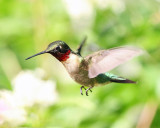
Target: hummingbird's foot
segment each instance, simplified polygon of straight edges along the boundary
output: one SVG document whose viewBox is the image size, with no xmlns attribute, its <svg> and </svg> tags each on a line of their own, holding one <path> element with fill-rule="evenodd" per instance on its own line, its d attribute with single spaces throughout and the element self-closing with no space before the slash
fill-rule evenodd
<svg viewBox="0 0 160 128">
<path fill-rule="evenodd" d="M 88 91 L 89 89 L 91 93 L 93 91 L 91 89 L 94 87 L 89 87 L 86 91 L 86 96 L 88 96 Z"/>
<path fill-rule="evenodd" d="M 83 89 L 82 91 L 83 87 L 86 91 L 86 96 L 88 96 L 88 89 L 91 93 L 93 91 L 91 89 L 94 87 L 90 87 L 87 89 L 83 86 L 82 85 L 80 89 L 81 95 L 83 95 Z"/>
<path fill-rule="evenodd" d="M 81 86 L 80 90 L 82 96 L 83 94 L 82 88 L 83 89 L 84 87 L 85 91 L 87 89 L 83 86 Z"/>
</svg>

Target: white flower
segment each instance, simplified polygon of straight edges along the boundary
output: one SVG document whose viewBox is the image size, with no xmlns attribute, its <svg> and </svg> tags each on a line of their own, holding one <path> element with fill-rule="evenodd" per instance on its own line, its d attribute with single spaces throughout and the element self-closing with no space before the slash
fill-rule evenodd
<svg viewBox="0 0 160 128">
<path fill-rule="evenodd" d="M 68 13 L 70 16 L 73 26 L 74 27 L 76 31 L 80 31 L 80 30 L 84 31 L 84 29 L 90 27 L 92 24 L 94 20 L 93 21 L 94 15 L 94 10 L 92 5 L 91 2 L 90 2 L 87 0 L 64 0 L 65 6 L 66 4 L 66 8 L 68 12 Z"/>
<path fill-rule="evenodd" d="M 54 82 L 50 80 L 42 80 L 40 77 L 44 75 L 43 70 L 38 69 L 34 72 L 30 71 L 23 71 L 19 73 L 13 81 L 14 96 L 17 101 L 18 101 L 17 103 L 22 106 L 31 106 L 35 104 L 43 105 L 44 106 L 48 106 L 56 102 L 57 98 L 56 86 Z M 36 75 L 37 73 L 38 75 Z M 39 75 L 39 77 L 37 76 Z"/>
<path fill-rule="evenodd" d="M 50 80 L 42 80 L 42 77 L 44 77 L 44 71 L 40 69 L 36 69 L 35 71 L 23 71 L 18 74 L 13 81 L 13 91 L 0 91 L 0 125 L 3 125 L 3 123 L 8 123 L 15 126 L 23 123 L 26 121 L 27 111 L 24 109 L 27 107 L 31 107 L 36 104 L 37 104 L 40 106 L 48 106 L 53 104 L 56 102 L 57 98 L 56 86 L 55 83 Z"/>
<path fill-rule="evenodd" d="M 1 126 L 4 122 L 14 125 L 18 125 L 24 123 L 26 119 L 26 111 L 21 107 L 17 105 L 12 93 L 13 92 L 7 91 L 1 91 L 0 94 L 1 98 L 0 99 L 0 124 Z"/>
</svg>

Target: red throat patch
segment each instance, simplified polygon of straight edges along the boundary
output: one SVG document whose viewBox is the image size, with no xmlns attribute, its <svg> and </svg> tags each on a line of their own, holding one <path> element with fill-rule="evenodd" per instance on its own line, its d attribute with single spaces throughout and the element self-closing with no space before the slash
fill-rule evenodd
<svg viewBox="0 0 160 128">
<path fill-rule="evenodd" d="M 65 53 L 58 53 L 55 57 L 60 61 L 66 61 L 69 57 L 70 52 L 71 54 L 71 50 L 69 50 Z"/>
</svg>

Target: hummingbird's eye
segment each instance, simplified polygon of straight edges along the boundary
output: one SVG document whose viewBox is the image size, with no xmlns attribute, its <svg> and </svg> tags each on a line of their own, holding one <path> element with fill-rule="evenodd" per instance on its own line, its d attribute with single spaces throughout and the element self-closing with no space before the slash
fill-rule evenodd
<svg viewBox="0 0 160 128">
<path fill-rule="evenodd" d="M 60 51 L 60 47 L 58 45 L 56 48 L 57 51 Z"/>
</svg>

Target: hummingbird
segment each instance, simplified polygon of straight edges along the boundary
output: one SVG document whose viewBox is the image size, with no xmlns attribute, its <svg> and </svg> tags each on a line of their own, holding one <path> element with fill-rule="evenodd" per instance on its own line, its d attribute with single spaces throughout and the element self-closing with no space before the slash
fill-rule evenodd
<svg viewBox="0 0 160 128">
<path fill-rule="evenodd" d="M 38 55 L 48 53 L 50 54 L 60 61 L 64 66 L 72 79 L 76 81 L 77 83 L 81 84 L 80 91 L 81 95 L 83 95 L 83 89 L 85 89 L 85 93 L 87 97 L 88 95 L 88 91 L 92 92 L 93 91 L 91 89 L 95 86 L 101 85 L 105 85 L 113 82 L 118 83 L 130 83 L 134 84 L 137 82 L 115 75 L 108 72 L 109 71 L 131 59 L 136 56 L 140 55 L 143 52 L 140 48 L 124 46 L 122 47 L 117 47 L 106 50 L 101 50 L 89 55 L 85 57 L 81 57 L 81 50 L 86 40 L 86 37 L 82 42 L 75 53 L 65 42 L 60 40 L 56 41 L 53 42 L 48 45 L 47 49 L 34 55 L 27 58 L 25 59 L 27 60 Z"/>
</svg>

